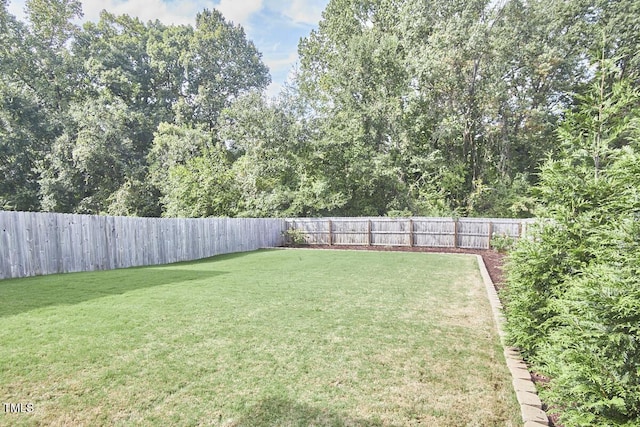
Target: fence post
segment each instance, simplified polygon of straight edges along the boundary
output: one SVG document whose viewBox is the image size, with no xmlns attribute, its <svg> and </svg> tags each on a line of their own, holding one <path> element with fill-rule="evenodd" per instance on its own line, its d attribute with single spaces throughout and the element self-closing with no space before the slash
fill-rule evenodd
<svg viewBox="0 0 640 427">
<path fill-rule="evenodd" d="M 488 235 L 487 248 L 490 249 L 491 249 L 491 240 L 493 232 L 493 223 L 491 222 L 489 222 L 488 227 Z"/>
<path fill-rule="evenodd" d="M 370 219 L 368 220 L 367 237 L 367 245 L 370 246 L 372 245 L 372 223 Z"/>
<path fill-rule="evenodd" d="M 458 248 L 458 220 L 457 217 L 454 221 L 454 248 Z"/>
<path fill-rule="evenodd" d="M 329 246 L 331 246 L 333 245 L 332 232 L 332 222 L 329 218 L 328 223 L 328 240 Z"/>
<path fill-rule="evenodd" d="M 409 246 L 412 247 L 414 246 L 414 239 L 413 224 L 413 220 L 411 219 L 409 219 Z"/>
</svg>

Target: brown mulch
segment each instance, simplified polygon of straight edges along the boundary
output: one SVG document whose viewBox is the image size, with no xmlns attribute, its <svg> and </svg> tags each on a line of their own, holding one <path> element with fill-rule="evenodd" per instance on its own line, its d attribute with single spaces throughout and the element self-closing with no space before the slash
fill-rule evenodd
<svg viewBox="0 0 640 427">
<path fill-rule="evenodd" d="M 495 287 L 498 291 L 505 286 L 503 267 L 506 255 L 493 250 L 476 250 L 456 248 L 431 248 L 419 247 L 397 246 L 367 246 L 345 245 L 303 245 L 302 247 L 317 249 L 338 249 L 361 250 L 386 251 L 420 252 L 441 253 L 451 253 L 472 254 L 481 255 Z M 533 371 L 531 375 L 533 381 L 538 388 L 549 382 L 549 379 Z M 563 427 L 558 422 L 558 415 L 553 413 L 548 412 L 549 422 L 551 427 Z M 543 402 L 543 409 L 547 410 L 548 408 Z"/>
</svg>

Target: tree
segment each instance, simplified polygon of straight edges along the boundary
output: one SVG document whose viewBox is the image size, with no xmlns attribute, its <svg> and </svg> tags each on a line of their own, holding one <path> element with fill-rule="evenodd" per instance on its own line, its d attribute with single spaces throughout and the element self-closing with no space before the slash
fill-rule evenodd
<svg viewBox="0 0 640 427">
<path fill-rule="evenodd" d="M 196 123 L 206 125 L 210 131 L 215 129 L 220 112 L 241 94 L 253 89 L 264 89 L 270 82 L 267 68 L 261 61 L 261 56 L 252 42 L 248 41 L 242 27 L 233 25 L 225 20 L 221 13 L 214 9 L 213 11 L 205 10 L 197 15 L 195 30 L 189 46 L 186 87 L 188 96 L 184 100 L 190 114 L 182 116 Z"/>
<path fill-rule="evenodd" d="M 544 155 L 550 147 L 547 141 L 555 126 L 559 111 L 571 98 L 562 95 L 581 81 L 580 52 L 570 43 L 575 32 L 562 2 L 462 2 L 333 0 L 327 6 L 318 30 L 302 41 L 299 48 L 301 59 L 300 85 L 305 96 L 314 100 L 315 111 L 321 116 L 327 146 L 339 145 L 332 166 L 343 181 L 336 183 L 350 200 L 342 212 L 383 214 L 388 211 L 407 209 L 415 213 L 442 213 L 475 214 L 499 205 L 498 215 L 512 214 L 518 200 L 513 191 L 526 189 Z M 497 198 L 511 200 L 495 206 Z"/>
<path fill-rule="evenodd" d="M 46 112 L 42 110 L 41 106 L 30 92 L 24 88 L 0 78 L 0 173 L 3 177 L 0 181 L 0 209 L 11 209 L 29 211 L 35 211 L 40 208 L 39 193 L 39 171 L 46 148 L 46 143 L 50 136 Z"/>
<path fill-rule="evenodd" d="M 167 172 L 178 166 L 184 166 L 191 159 L 201 156 L 208 147 L 211 147 L 211 141 L 213 138 L 208 132 L 201 128 L 192 128 L 185 125 L 180 126 L 168 123 L 161 123 L 154 135 L 153 145 L 147 156 L 147 163 L 149 166 L 149 182 L 166 194 L 170 189 L 166 179 Z"/>
<path fill-rule="evenodd" d="M 191 162 L 191 173 L 211 171 L 200 164 L 196 167 L 194 158 L 221 160 L 212 152 L 218 115 L 235 97 L 252 88 L 264 88 L 268 82 L 268 74 L 253 43 L 247 41 L 243 29 L 226 22 L 218 12 L 205 11 L 198 15 L 196 29 L 189 26 L 166 26 L 156 21 L 145 24 L 126 15 L 118 16 L 103 12 L 98 23 L 88 23 L 76 34 L 71 45 L 74 63 L 79 64 L 79 82 L 61 131 L 55 134 L 56 140 L 40 180 L 43 205 L 46 210 L 155 215 L 160 214 L 160 198 L 175 190 L 157 177 L 160 166 L 173 155 L 174 146 L 163 146 L 172 131 L 170 123 L 186 135 L 196 133 L 198 138 L 207 137 L 210 141 L 200 142 L 192 155 L 171 166 L 177 170 Z M 207 178 L 194 176 L 194 182 Z"/>
<path fill-rule="evenodd" d="M 144 174 L 144 150 L 140 148 L 132 137 L 131 129 L 139 128 L 146 119 L 143 115 L 130 110 L 122 100 L 106 96 L 73 105 L 70 111 L 73 122 L 56 141 L 48 158 L 49 166 L 43 173 L 41 182 L 43 198 L 43 209 L 49 211 L 73 212 L 99 214 L 108 211 L 110 196 L 115 192 L 131 177 L 137 177 Z"/>
<path fill-rule="evenodd" d="M 529 239 L 522 240 L 511 255 L 508 267 L 507 324 L 511 343 L 520 348 L 537 369 L 552 377 L 551 386 L 544 391 L 549 402 L 563 408 L 564 425 L 632 425 L 640 414 L 638 364 L 640 353 L 637 343 L 639 302 L 637 273 L 637 221 L 640 210 L 638 191 L 640 187 L 640 147 L 636 124 L 640 118 L 638 103 L 640 93 L 626 80 L 619 80 L 620 70 L 613 67 L 611 61 L 601 60 L 597 75 L 588 92 L 579 98 L 581 103 L 567 114 L 559 133 L 562 150 L 558 158 L 548 160 L 543 167 L 537 192 L 541 205 L 538 215 L 546 219 Z"/>
<path fill-rule="evenodd" d="M 0 203 L 7 208 L 155 215 L 161 212 L 160 199 L 175 190 L 166 186 L 165 173 L 181 171 L 179 183 L 228 182 L 212 178 L 228 168 L 235 181 L 234 194 L 242 195 L 228 210 L 240 215 L 378 215 L 405 213 L 424 215 L 531 215 L 529 188 L 538 181 L 541 161 L 560 152 L 554 134 L 566 111 L 586 90 L 586 83 L 593 74 L 592 55 L 609 56 L 631 85 L 638 84 L 637 7 L 633 1 L 536 1 L 330 0 L 318 29 L 299 43 L 301 66 L 292 89 L 272 103 L 258 95 L 269 82 L 268 72 L 255 46 L 240 27 L 226 21 L 218 11 L 203 10 L 197 17 L 195 26 L 171 26 L 103 12 L 99 21 L 79 28 L 72 22 L 82 14 L 78 0 L 31 0 L 27 2 L 27 23 L 20 23 L 6 12 L 6 1 L 1 2 L 0 74 L 0 172 L 6 177 L 0 184 Z M 188 212 L 185 193 L 171 195 L 182 200 L 174 212 Z M 224 212 L 219 203 L 216 208 L 197 208 L 197 213 Z M 208 158 L 218 166 L 203 167 Z M 224 161 L 216 150 L 228 151 Z"/>
<path fill-rule="evenodd" d="M 156 108 L 167 113 L 160 121 L 170 123 L 174 122 L 183 123 L 188 123 L 189 119 L 181 115 L 189 97 L 187 84 L 190 54 L 190 44 L 193 37 L 194 29 L 190 25 L 166 26 L 157 21 L 149 24 L 149 32 L 147 44 L 147 52 L 152 70 L 154 71 L 151 76 L 151 85 L 155 90 Z"/>
<path fill-rule="evenodd" d="M 0 112 L 0 153 L 0 173 L 3 177 L 0 187 L 0 207 L 9 209 L 36 210 L 40 208 L 38 179 L 50 144 L 59 136 L 65 120 L 66 108 L 72 96 L 73 67 L 71 59 L 67 54 L 65 46 L 77 29 L 70 21 L 81 14 L 78 1 L 32 0 L 26 3 L 27 24 L 20 23 L 6 11 L 6 2 L 0 3 Z"/>
<path fill-rule="evenodd" d="M 404 64 L 404 48 L 397 37 L 385 27 L 392 3 L 381 5 L 351 1 L 334 2 L 329 3 L 319 30 L 302 42 L 299 48 L 302 62 L 301 87 L 306 97 L 318 100 L 316 111 L 321 117 L 320 125 L 322 129 L 317 149 L 322 151 L 322 169 L 334 177 L 330 184 L 334 192 L 340 192 L 348 202 L 339 208 L 338 214 L 381 214 L 405 205 L 407 189 L 400 164 L 404 141 L 401 133 L 405 91 L 408 78 Z"/>
<path fill-rule="evenodd" d="M 155 134 L 153 146 L 148 156 L 149 170 L 149 182 L 159 190 L 161 195 L 160 201 L 162 205 L 164 216 L 208 217 L 213 216 L 236 216 L 240 197 L 231 168 L 231 156 L 227 150 L 211 142 L 215 138 L 203 127 L 192 128 L 186 125 L 177 125 L 162 123 Z"/>
<path fill-rule="evenodd" d="M 116 103 L 122 102 L 129 109 L 137 115 L 138 127 L 131 128 L 128 136 L 139 152 L 144 154 L 150 147 L 154 132 L 160 122 L 166 120 L 173 120 L 171 105 L 164 104 L 153 81 L 157 73 L 153 68 L 147 49 L 150 33 L 149 28 L 137 19 L 127 15 L 115 16 L 103 10 L 97 23 L 86 22 L 82 31 L 77 37 L 73 46 L 74 56 L 83 62 L 83 78 L 78 91 L 83 101 L 96 98 L 111 99 Z"/>
<path fill-rule="evenodd" d="M 616 65 L 620 70 L 622 76 L 628 78 L 636 84 L 640 83 L 640 51 L 638 47 L 640 43 L 640 35 L 637 30 L 640 23 L 640 4 L 632 0 L 603 1 L 597 1 L 593 12 L 597 18 L 593 39 L 595 43 L 591 46 L 591 52 L 596 55 L 600 54 L 603 48 L 607 58 L 615 58 Z"/>
<path fill-rule="evenodd" d="M 75 0 L 27 0 L 25 6 L 28 22 L 27 26 L 28 34 L 26 42 L 28 55 L 27 61 L 22 61 L 19 76 L 23 82 L 34 90 L 50 110 L 49 114 L 54 116 L 53 120 L 60 120 L 74 94 L 74 90 L 77 78 L 74 58 L 69 55 L 67 44 L 73 40 L 79 29 L 72 21 L 82 16 L 81 2 Z"/>
<path fill-rule="evenodd" d="M 164 208 L 164 216 L 189 217 L 235 216 L 238 211 L 237 205 L 240 199 L 233 175 L 231 171 L 227 152 L 220 147 L 214 146 L 204 150 L 201 156 L 191 158 L 183 165 L 179 164 L 170 169 L 166 178 L 167 183 L 162 201 Z"/>
<path fill-rule="evenodd" d="M 241 194 L 239 216 L 281 216 L 316 215 L 328 212 L 341 203 L 341 196 L 331 191 L 330 183 L 333 177 L 326 175 L 326 171 L 319 167 L 318 154 L 310 144 L 309 128 L 313 125 L 304 122 L 297 110 L 301 105 L 294 105 L 299 99 L 294 93 L 293 97 L 284 95 L 268 104 L 262 94 L 254 92 L 237 99 L 229 108 L 224 110 L 220 118 L 219 139 L 224 142 L 236 159 L 233 165 L 233 172 Z"/>
</svg>

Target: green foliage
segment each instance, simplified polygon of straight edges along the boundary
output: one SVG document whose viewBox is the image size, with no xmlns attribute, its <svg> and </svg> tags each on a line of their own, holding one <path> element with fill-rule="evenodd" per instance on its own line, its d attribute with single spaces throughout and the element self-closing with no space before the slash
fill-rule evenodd
<svg viewBox="0 0 640 427">
<path fill-rule="evenodd" d="M 232 100 L 252 89 L 264 89 L 270 82 L 268 70 L 261 60 L 261 55 L 251 41 L 247 40 L 243 28 L 226 21 L 218 10 L 205 10 L 197 15 L 195 29 L 190 45 L 188 68 L 188 92 L 185 99 L 190 108 L 191 116 L 187 119 L 207 125 L 210 130 L 215 129 L 219 115 L 224 108 L 230 105 Z M 221 47 L 211 48 L 216 45 Z"/>
<path fill-rule="evenodd" d="M 147 156 L 147 163 L 149 166 L 149 176 L 151 183 L 160 189 L 166 192 L 168 189 L 166 181 L 166 176 L 169 171 L 176 166 L 183 165 L 189 160 L 202 154 L 205 148 L 211 144 L 212 136 L 210 133 L 199 127 L 193 128 L 186 125 L 177 125 L 163 122 L 159 124 L 158 128 L 154 134 L 153 144 Z"/>
<path fill-rule="evenodd" d="M 217 146 L 205 150 L 201 156 L 191 158 L 183 165 L 177 165 L 169 170 L 164 189 L 162 201 L 164 208 L 164 216 L 173 217 L 193 217 L 232 216 L 237 213 L 237 205 L 239 198 L 239 193 L 235 184 L 234 177 L 230 170 L 230 164 L 226 152 Z"/>
<path fill-rule="evenodd" d="M 82 15 L 80 2 L 73 0 L 29 0 L 26 4 L 27 23 L 21 23 L 8 14 L 4 1 L 0 6 L 0 172 L 0 204 L 1 208 L 68 212 L 160 215 L 159 167 L 172 153 L 151 154 L 155 132 L 168 133 L 161 123 L 190 128 L 206 127 L 211 144 L 219 112 L 245 91 L 265 88 L 269 81 L 268 72 L 253 44 L 247 40 L 243 29 L 226 21 L 219 12 L 206 10 L 198 15 L 196 26 L 166 26 L 158 22 L 144 23 L 127 15 L 117 16 L 103 11 L 98 22 L 88 22 L 81 29 L 73 21 Z M 193 167 L 204 172 L 211 169 L 204 167 Z M 224 214 L 233 214 L 232 205 Z"/>
<path fill-rule="evenodd" d="M 493 233 L 490 242 L 490 247 L 495 250 L 501 253 L 506 253 L 512 250 L 516 241 L 514 238 L 506 234 L 501 234 Z"/>
<path fill-rule="evenodd" d="M 100 98 L 72 105 L 69 110 L 70 122 L 65 131 L 54 143 L 48 156 L 48 168 L 43 172 L 40 184 L 43 197 L 42 206 L 45 211 L 71 211 L 98 214 L 107 210 L 110 198 L 127 180 L 139 175 L 144 167 L 144 148 L 137 145 L 138 140 L 135 130 L 145 126 L 146 119 L 141 113 L 131 110 L 121 99 Z"/>
<path fill-rule="evenodd" d="M 409 210 L 404 209 L 406 210 L 392 210 L 388 211 L 386 215 L 387 217 L 398 218 L 408 217 L 412 216 L 412 212 Z"/>
<path fill-rule="evenodd" d="M 0 177 L 0 208 L 136 214 L 274 216 L 381 215 L 400 211 L 415 215 L 532 216 L 530 189 L 540 180 L 540 163 L 549 155 L 586 150 L 597 176 L 610 160 L 605 146 L 619 147 L 626 137 L 612 128 L 606 136 L 598 128 L 615 122 L 624 129 L 626 110 L 633 108 L 633 96 L 623 102 L 621 96 L 640 83 L 637 25 L 638 5 L 633 1 L 540 1 L 330 0 L 318 28 L 299 42 L 300 70 L 277 99 L 266 101 L 263 92 L 270 79 L 260 53 L 241 27 L 226 21 L 218 10 L 202 10 L 196 17 L 195 26 L 145 22 L 133 17 L 102 12 L 99 20 L 79 27 L 74 23 L 83 14 L 78 0 L 28 0 L 25 23 L 8 14 L 5 2 L 0 3 Z M 596 51 L 619 70 L 605 79 L 607 84 L 624 76 L 629 87 L 611 86 L 622 108 L 609 112 L 587 98 L 600 95 L 584 89 L 593 72 Z M 208 201 L 192 209 L 183 204 L 200 196 L 194 187 L 197 182 L 233 188 L 234 200 L 207 195 Z M 563 135 L 564 148 L 553 141 L 561 119 L 573 135 L 599 135 L 589 142 Z M 227 151 L 222 179 L 218 159 L 208 166 L 205 152 L 215 145 Z M 575 100 L 600 111 L 572 110 L 559 114 Z M 559 173 L 589 159 L 585 158 L 552 165 Z M 582 186 L 579 172 L 570 185 Z M 180 192 L 166 183 L 179 184 Z"/>
<path fill-rule="evenodd" d="M 313 118 L 301 118 L 299 110 L 305 108 L 301 101 L 291 96 L 284 96 L 269 103 L 260 93 L 250 93 L 239 98 L 228 108 L 224 110 L 220 118 L 218 137 L 224 142 L 235 159 L 232 169 L 241 193 L 240 215 L 257 217 L 270 216 L 307 216 L 322 215 L 340 208 L 346 202 L 340 187 L 335 184 L 341 180 L 339 176 L 332 175 L 333 170 L 325 167 L 333 159 L 333 148 L 325 145 L 312 145 L 311 141 L 314 123 Z"/>
<path fill-rule="evenodd" d="M 528 175 L 518 173 L 514 178 L 505 177 L 501 180 L 495 180 L 493 186 L 487 185 L 480 180 L 475 182 L 474 190 L 467 198 L 467 211 L 470 216 L 501 217 L 526 218 L 533 216 L 534 203 L 529 196 L 531 192 L 531 184 Z"/>
<path fill-rule="evenodd" d="M 287 245 L 292 245 L 296 246 L 304 244 L 306 241 L 304 231 L 300 229 L 288 229 L 282 233 L 285 238 Z"/>
<path fill-rule="evenodd" d="M 542 168 L 541 182 L 535 191 L 541 204 L 537 214 L 549 219 L 538 224 L 527 239 L 522 239 L 511 253 L 508 266 L 507 327 L 511 343 L 521 348 L 535 368 L 552 377 L 551 385 L 543 390 L 545 401 L 561 409 L 563 424 L 567 426 L 600 425 L 634 425 L 640 415 L 640 373 L 637 368 L 640 360 L 639 334 L 640 316 L 639 270 L 640 237 L 640 136 L 635 125 L 640 117 L 640 95 L 625 81 L 616 80 L 617 70 L 609 63 L 604 60 L 590 90 L 580 97 L 581 103 L 568 114 L 559 134 L 562 150 L 559 159 L 549 159 Z"/>
<path fill-rule="evenodd" d="M 107 200 L 108 204 L 106 213 L 110 215 L 123 216 L 158 217 L 162 214 L 157 202 L 160 195 L 158 189 L 147 180 L 142 181 L 134 178 L 128 178 L 118 190 L 110 195 Z"/>
<path fill-rule="evenodd" d="M 559 94 L 574 88 L 582 80 L 581 54 L 577 45 L 571 43 L 576 25 L 563 8 L 563 2 L 505 2 L 497 4 L 481 0 L 469 2 L 333 0 L 329 4 L 318 29 L 300 43 L 301 69 L 299 80 L 303 94 L 313 100 L 327 145 L 337 148 L 335 154 L 327 154 L 337 186 L 349 201 L 337 211 L 343 214 L 383 214 L 390 210 L 409 210 L 416 214 L 454 213 L 465 215 L 530 216 L 529 206 L 521 200 L 536 177 L 538 163 L 552 146 L 549 141 L 555 126 L 557 109 L 570 99 Z M 587 11 L 577 10 L 574 17 Z"/>
</svg>

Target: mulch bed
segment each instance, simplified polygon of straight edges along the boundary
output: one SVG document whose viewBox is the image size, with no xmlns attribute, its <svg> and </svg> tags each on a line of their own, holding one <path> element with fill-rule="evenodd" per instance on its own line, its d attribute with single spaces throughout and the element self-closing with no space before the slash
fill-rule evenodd
<svg viewBox="0 0 640 427">
<path fill-rule="evenodd" d="M 368 246 L 346 245 L 304 245 L 300 247 L 316 249 L 353 250 L 392 251 L 415 252 L 446 253 L 453 253 L 481 255 L 495 287 L 498 291 L 505 286 L 503 267 L 506 255 L 493 250 L 476 250 L 456 248 L 431 248 L 419 247 L 397 246 Z M 549 379 L 532 371 L 531 377 L 538 388 L 549 382 Z M 548 413 L 549 421 L 551 427 L 563 427 L 558 422 L 558 415 L 553 413 Z M 548 408 L 543 402 L 543 408 L 546 412 Z"/>
</svg>

